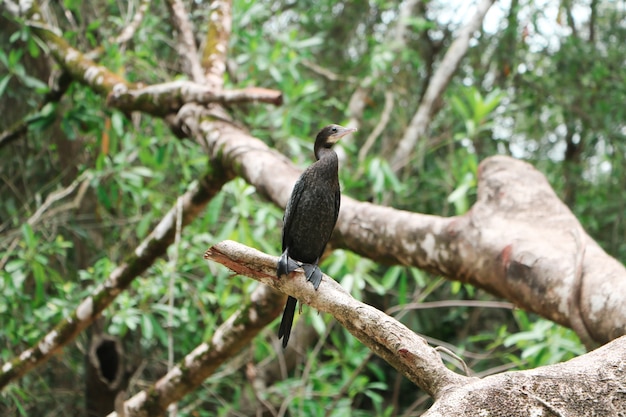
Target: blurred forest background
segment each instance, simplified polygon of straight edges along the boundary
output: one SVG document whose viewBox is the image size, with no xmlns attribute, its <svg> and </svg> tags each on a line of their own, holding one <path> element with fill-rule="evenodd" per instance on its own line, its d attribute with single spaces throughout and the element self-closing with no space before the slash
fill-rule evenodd
<svg viewBox="0 0 626 417">
<path fill-rule="evenodd" d="M 269 1 L 233 0 L 225 88 L 256 86 L 282 91 L 284 105 L 250 104 L 229 107 L 230 115 L 250 132 L 303 168 L 311 163 L 313 135 L 324 125 L 359 118 L 360 131 L 340 144 L 342 192 L 353 198 L 422 213 L 449 216 L 465 213 L 475 200 L 477 164 L 488 155 L 505 154 L 528 161 L 541 170 L 587 231 L 613 257 L 626 262 L 626 105 L 626 2 L 602 0 L 508 0 L 492 5 L 442 96 L 434 104 L 431 123 L 404 166 L 396 163 L 396 150 L 446 52 L 477 7 L 473 1 Z M 133 113 L 131 117 L 106 105 L 106 96 L 80 83 L 68 83 L 60 97 L 53 97 L 50 81 L 60 74 L 46 47 L 26 24 L 3 7 L 0 28 L 0 131 L 11 131 L 26 120 L 22 133 L 0 143 L 0 362 L 5 363 L 38 341 L 74 309 L 139 244 L 188 187 L 208 169 L 207 157 L 197 143 L 176 138 L 162 118 Z M 227 183 L 176 242 L 104 312 L 99 329 L 123 341 L 132 374 L 128 395 L 152 385 L 168 368 L 168 356 L 177 361 L 204 340 L 246 300 L 256 283 L 244 278 L 228 279 L 229 271 L 203 261 L 202 252 L 213 243 L 230 238 L 278 256 L 283 210 L 259 196 L 253 187 L 239 177 Z M 278 415 L 355 416 L 420 416 L 432 400 L 327 317 L 305 307 L 299 319 L 318 334 L 309 345 L 300 345 L 299 358 L 259 392 L 251 383 L 253 370 L 284 360 L 276 339 L 277 321 L 255 338 L 253 343 L 178 404 L 179 416 L 252 415 L 249 398 L 264 403 Z M 390 313 L 413 330 L 459 354 L 477 375 L 534 367 L 565 360 L 585 352 L 574 332 L 528 313 L 471 286 L 403 266 L 383 266 L 344 250 L 335 250 L 321 266 L 358 299 Z M 149 5 L 130 42 L 112 42 L 132 21 L 140 2 L 63 0 L 40 5 L 46 20 L 61 29 L 63 38 L 81 52 L 97 51 L 97 62 L 130 81 L 151 84 L 184 78 L 168 10 L 163 2 L 141 2 Z M 85 362 L 91 332 L 83 332 L 58 355 L 0 392 L 1 415 L 84 415 Z M 186 3 L 199 45 L 207 40 L 209 0 Z M 350 103 L 357 98 L 364 106 L 358 117 L 351 113 Z"/>
</svg>

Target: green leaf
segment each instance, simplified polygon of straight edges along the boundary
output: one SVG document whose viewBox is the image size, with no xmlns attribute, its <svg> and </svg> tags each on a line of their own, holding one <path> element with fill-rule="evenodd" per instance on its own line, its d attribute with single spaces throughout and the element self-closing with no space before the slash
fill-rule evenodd
<svg viewBox="0 0 626 417">
<path fill-rule="evenodd" d="M 113 112 L 111 115 L 111 124 L 115 133 L 116 133 L 118 137 L 122 137 L 124 134 L 124 116 L 119 112 Z"/>
<path fill-rule="evenodd" d="M 5 92 L 7 87 L 12 76 L 11 74 L 7 74 L 1 78 L 0 81 L 0 98 Z"/>
<path fill-rule="evenodd" d="M 49 89 L 48 85 L 37 78 L 29 76 L 24 74 L 19 77 L 22 83 L 26 86 L 30 88 L 34 89 L 39 93 L 46 93 Z"/>
<path fill-rule="evenodd" d="M 219 192 L 210 202 L 207 207 L 206 213 L 206 217 L 209 224 L 216 224 L 222 211 L 223 206 L 225 198 L 225 192 Z"/>
<path fill-rule="evenodd" d="M 397 281 L 400 276 L 403 272 L 403 267 L 399 266 L 393 266 L 388 268 L 384 275 L 381 281 L 382 286 L 386 289 L 390 289 L 395 287 Z"/>
<path fill-rule="evenodd" d="M 35 236 L 34 232 L 32 228 L 28 223 L 24 223 L 21 228 L 23 237 L 27 247 L 31 249 L 33 249 L 37 247 L 38 243 L 38 241 Z"/>
<path fill-rule="evenodd" d="M 34 58 L 38 58 L 40 53 L 40 50 L 35 39 L 31 38 L 29 38 L 27 42 L 28 49 L 30 56 Z"/>
</svg>

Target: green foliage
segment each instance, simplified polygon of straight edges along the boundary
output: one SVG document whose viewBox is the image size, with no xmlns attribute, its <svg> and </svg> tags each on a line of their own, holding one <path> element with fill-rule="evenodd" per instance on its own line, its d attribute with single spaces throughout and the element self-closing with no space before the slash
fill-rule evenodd
<svg viewBox="0 0 626 417">
<path fill-rule="evenodd" d="M 406 171 L 395 173 L 389 161 L 458 27 L 438 20 L 450 6 L 426 1 L 412 13 L 402 40 L 394 33 L 400 2 L 374 1 L 358 3 L 235 0 L 226 87 L 262 86 L 283 91 L 285 104 L 279 107 L 259 105 L 233 106 L 231 114 L 257 136 L 304 168 L 312 161 L 312 137 L 323 124 L 359 117 L 360 131 L 340 144 L 345 154 L 340 173 L 343 191 L 352 197 L 418 212 L 445 216 L 466 214 L 475 200 L 479 162 L 490 154 L 505 153 L 529 160 L 545 172 L 592 237 L 619 260 L 626 259 L 622 214 L 626 199 L 624 110 L 625 86 L 623 10 L 609 2 L 597 7 L 594 40 L 586 35 L 584 17 L 577 34 L 545 33 L 545 15 L 534 3 L 524 4 L 499 31 L 483 30 L 450 85 Z M 175 139 L 163 121 L 140 115 L 128 116 L 106 107 L 105 99 L 82 85 L 72 84 L 61 101 L 42 105 L 43 95 L 49 91 L 48 51 L 24 23 L 16 19 L 0 53 L 0 105 L 2 130 L 20 120 L 28 121 L 28 136 L 2 148 L 0 224 L 0 359 L 5 362 L 38 340 L 109 276 L 112 270 L 147 236 L 184 191 L 207 171 L 207 158 L 195 143 Z M 278 255 L 282 210 L 267 202 L 243 179 L 234 179 L 214 197 L 200 217 L 183 230 L 180 243 L 129 286 L 103 314 L 105 331 L 121 337 L 130 348 L 133 364 L 145 364 L 133 392 L 155 381 L 165 371 L 166 350 L 171 346 L 177 361 L 206 339 L 246 301 L 257 284 L 202 261 L 202 251 L 215 242 L 230 238 Z M 412 329 L 452 345 L 474 371 L 488 373 L 506 364 L 527 369 L 564 360 L 584 352 L 573 332 L 524 312 L 461 307 L 404 310 L 397 306 L 433 301 L 493 300 L 490 296 L 472 286 L 399 265 L 380 265 L 346 250 L 335 250 L 321 266 L 357 298 L 391 313 Z M 306 347 L 293 371 L 256 393 L 236 362 L 230 363 L 179 404 L 179 416 L 226 416 L 251 413 L 244 407 L 258 396 L 287 414 L 329 416 L 402 415 L 417 400 L 414 388 L 330 319 L 307 308 L 297 319 L 311 324 L 319 336 L 315 346 Z M 122 45 L 112 41 L 131 21 L 134 3 L 65 1 L 50 7 L 67 41 L 83 52 L 102 46 L 97 62 L 133 82 L 154 83 L 183 78 L 167 7 L 154 2 L 129 43 Z M 9 415 L 54 415 L 50 397 L 69 415 L 82 401 L 81 369 L 86 340 L 80 339 L 56 361 L 52 361 L 1 393 Z M 274 349 L 276 325 L 263 332 L 241 356 L 253 368 L 284 359 Z M 51 193 L 68 187 L 76 178 L 89 178 L 81 210 L 62 208 L 76 196 L 75 191 L 29 222 Z M 358 151 L 381 119 L 386 92 L 392 92 L 394 105 L 390 120 L 361 162 Z M 188 4 L 198 41 L 205 37 L 208 2 L 200 1 Z M 348 113 L 350 101 L 358 87 L 367 88 L 363 115 Z M 74 382 L 60 388 L 54 384 L 60 379 Z M 527 36 L 520 17 L 533 28 Z"/>
<path fill-rule="evenodd" d="M 565 328 L 545 319 L 534 317 L 521 310 L 514 312 L 520 331 L 515 333 L 502 335 L 498 340 L 506 347 L 514 346 L 520 351 L 521 355 L 512 355 L 512 359 L 517 358 L 522 360 L 517 362 L 524 368 L 532 369 L 536 367 L 565 361 L 585 353 L 585 350 L 577 336 L 571 329 Z"/>
<path fill-rule="evenodd" d="M 482 132 L 490 132 L 493 127 L 493 112 L 499 105 L 504 95 L 497 89 L 490 92 L 484 97 L 479 90 L 474 87 L 462 88 L 458 95 L 453 95 L 450 99 L 451 104 L 456 113 L 461 117 L 464 122 L 465 132 L 462 134 L 457 134 L 455 138 L 459 140 L 465 137 L 474 139 Z"/>
</svg>

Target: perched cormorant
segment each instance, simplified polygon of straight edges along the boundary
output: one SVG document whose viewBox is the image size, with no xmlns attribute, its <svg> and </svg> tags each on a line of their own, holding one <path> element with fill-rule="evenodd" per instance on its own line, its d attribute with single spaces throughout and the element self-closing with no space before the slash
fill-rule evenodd
<svg viewBox="0 0 626 417">
<path fill-rule="evenodd" d="M 317 161 L 306 169 L 295 184 L 283 218 L 282 247 L 283 252 L 278 262 L 277 277 L 287 275 L 299 267 L 303 267 L 307 281 L 311 282 L 317 291 L 322 278 L 318 263 L 336 223 L 340 206 L 340 190 L 338 178 L 338 156 L 331 148 L 340 138 L 357 130 L 333 124 L 323 128 L 317 135 L 314 147 L 314 153 Z M 283 338 L 282 345 L 286 347 L 289 339 L 296 307 L 297 299 L 289 295 L 284 311 L 278 334 L 279 338 Z"/>
</svg>

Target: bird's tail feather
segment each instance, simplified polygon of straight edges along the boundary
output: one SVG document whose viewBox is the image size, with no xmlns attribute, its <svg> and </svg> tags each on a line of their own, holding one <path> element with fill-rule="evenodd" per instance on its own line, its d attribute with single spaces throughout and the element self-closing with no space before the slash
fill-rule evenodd
<svg viewBox="0 0 626 417">
<path fill-rule="evenodd" d="M 282 318 L 279 329 L 278 335 L 279 339 L 283 337 L 282 344 L 285 349 L 288 343 L 293 323 L 296 308 L 297 300 L 296 298 L 289 296 L 286 303 Z"/>
</svg>

